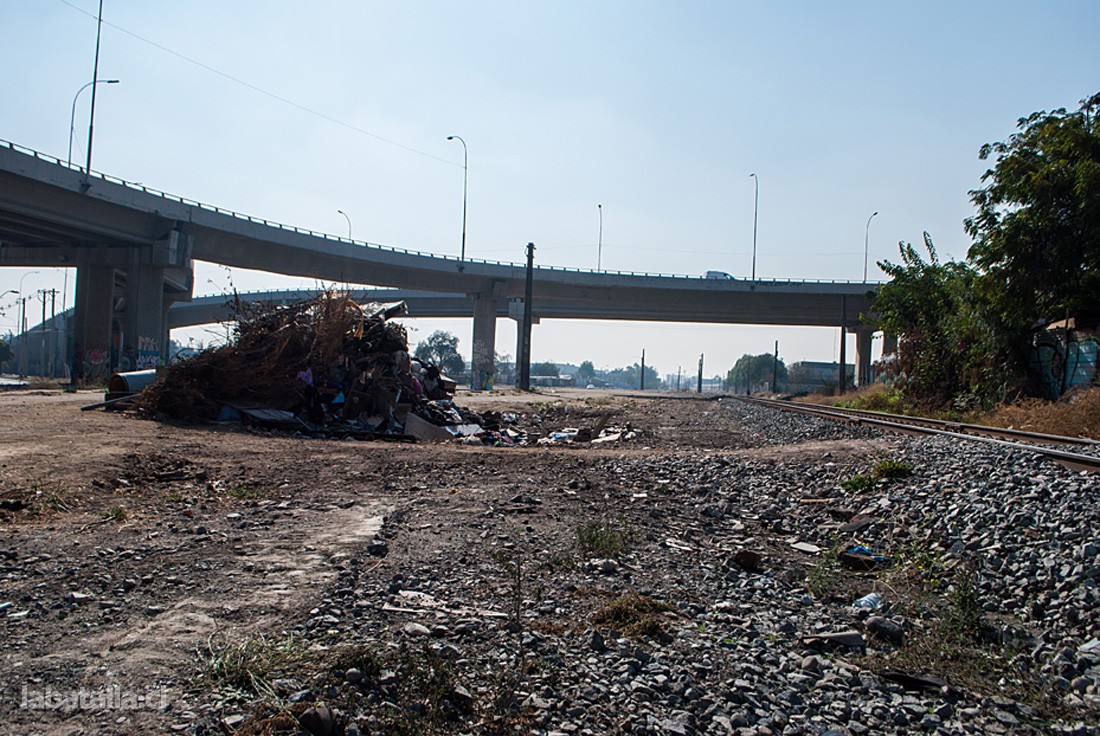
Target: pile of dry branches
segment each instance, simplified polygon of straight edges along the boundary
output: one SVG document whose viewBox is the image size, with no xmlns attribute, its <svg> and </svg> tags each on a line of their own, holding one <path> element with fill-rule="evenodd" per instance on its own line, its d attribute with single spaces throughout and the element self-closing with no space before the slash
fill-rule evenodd
<svg viewBox="0 0 1100 736">
<path fill-rule="evenodd" d="M 151 414 L 164 414 L 179 420 L 214 420 L 225 404 L 243 404 L 293 410 L 304 407 L 320 385 L 339 386 L 356 382 L 393 382 L 394 366 L 408 351 L 406 330 L 399 324 L 386 321 L 403 307 L 363 309 L 342 292 L 327 292 L 313 299 L 279 307 L 235 301 L 236 335 L 229 344 L 209 349 L 183 362 L 168 366 L 161 377 L 138 398 L 138 407 Z"/>
</svg>

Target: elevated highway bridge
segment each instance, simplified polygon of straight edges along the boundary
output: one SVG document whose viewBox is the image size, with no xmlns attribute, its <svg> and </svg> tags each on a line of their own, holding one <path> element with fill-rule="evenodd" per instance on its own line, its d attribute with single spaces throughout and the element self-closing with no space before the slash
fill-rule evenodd
<svg viewBox="0 0 1100 736">
<path fill-rule="evenodd" d="M 0 266 L 76 267 L 77 274 L 71 350 L 94 360 L 123 353 L 134 366 L 153 365 L 164 359 L 169 328 L 217 318 L 216 298 L 192 299 L 194 260 L 344 284 L 365 284 L 403 290 L 415 316 L 472 316 L 474 384 L 492 377 L 496 321 L 521 312 L 526 268 L 521 264 L 458 259 L 345 239 L 245 215 L 175 196 L 95 172 L 89 174 L 49 156 L 0 140 Z M 869 308 L 868 293 L 876 284 L 853 282 L 711 279 L 697 276 L 579 270 L 541 266 L 535 268 L 531 308 L 536 318 L 610 319 L 837 327 L 856 330 L 858 375 L 869 374 L 871 332 L 858 321 Z"/>
</svg>

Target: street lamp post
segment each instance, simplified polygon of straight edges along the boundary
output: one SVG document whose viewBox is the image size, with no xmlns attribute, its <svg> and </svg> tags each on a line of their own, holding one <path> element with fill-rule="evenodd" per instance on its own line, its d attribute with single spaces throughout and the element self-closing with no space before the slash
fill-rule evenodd
<svg viewBox="0 0 1100 736">
<path fill-rule="evenodd" d="M 84 192 L 91 186 L 90 181 L 94 120 L 98 73 L 98 68 L 102 20 L 103 0 L 100 0 L 97 18 L 97 36 L 92 79 L 92 93 L 90 111 L 87 156 L 84 178 L 83 188 Z"/>
<path fill-rule="evenodd" d="M 337 212 L 343 216 L 347 220 L 348 228 L 348 240 L 351 241 L 352 239 L 352 227 L 351 220 L 348 214 L 342 210 L 338 208 Z"/>
<path fill-rule="evenodd" d="M 468 186 L 468 150 L 467 145 L 462 136 L 452 135 L 447 137 L 447 140 L 457 140 L 462 143 L 464 151 L 464 165 L 463 216 L 461 250 L 459 270 L 462 271 L 464 262 L 466 246 L 467 218 Z"/>
<path fill-rule="evenodd" d="M 73 99 L 70 122 L 70 131 L 68 149 L 67 164 L 71 166 L 71 161 L 73 141 L 75 130 L 75 108 L 80 94 L 87 88 L 97 83 L 116 84 L 121 80 L 115 79 L 97 80 L 86 83 L 79 88 Z"/>
<path fill-rule="evenodd" d="M 758 209 L 759 191 L 759 181 L 757 175 L 754 173 L 749 176 L 754 179 L 755 188 L 754 209 L 753 253 L 752 260 L 752 275 L 751 280 L 755 281 L 757 242 Z"/>
<path fill-rule="evenodd" d="M 40 273 L 40 271 L 34 270 L 24 273 L 20 279 L 18 292 L 20 299 L 20 316 L 19 323 L 17 327 L 20 333 L 22 350 L 20 364 L 20 377 L 25 376 L 27 371 L 26 365 L 27 361 L 27 352 L 28 348 L 27 344 L 26 327 L 26 301 L 28 297 L 23 297 L 23 282 L 26 277 L 30 275 Z"/>
<path fill-rule="evenodd" d="M 598 259 L 597 270 L 598 272 L 602 270 L 602 237 L 603 225 L 602 204 L 598 204 L 599 218 L 598 254 Z"/>
<path fill-rule="evenodd" d="M 878 212 L 876 211 L 868 218 L 865 230 L 865 257 L 863 277 L 864 284 L 867 282 L 868 274 L 869 237 L 869 228 L 873 217 L 877 216 Z"/>
</svg>

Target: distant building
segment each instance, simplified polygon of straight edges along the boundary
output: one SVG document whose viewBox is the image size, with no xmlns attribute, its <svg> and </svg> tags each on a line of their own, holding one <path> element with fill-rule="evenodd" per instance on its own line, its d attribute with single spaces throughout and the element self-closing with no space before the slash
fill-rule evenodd
<svg viewBox="0 0 1100 736">
<path fill-rule="evenodd" d="M 558 376 L 530 376 L 530 386 L 553 387 L 571 387 L 576 384 L 574 376 L 570 375 L 562 375 Z"/>
<path fill-rule="evenodd" d="M 813 391 L 825 388 L 836 388 L 839 383 L 839 362 L 800 361 L 792 364 L 788 368 L 788 378 L 785 385 L 789 391 Z M 849 387 L 853 385 L 855 376 L 855 364 L 846 364 L 846 373 Z"/>
</svg>

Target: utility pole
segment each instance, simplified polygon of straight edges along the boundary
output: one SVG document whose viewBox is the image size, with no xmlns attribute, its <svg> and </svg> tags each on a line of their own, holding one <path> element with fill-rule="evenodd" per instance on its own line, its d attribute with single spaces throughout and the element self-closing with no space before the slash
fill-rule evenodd
<svg viewBox="0 0 1100 736">
<path fill-rule="evenodd" d="M 518 358 L 519 363 L 517 367 L 519 371 L 519 389 L 525 391 L 530 390 L 531 335 L 532 325 L 533 266 L 535 244 L 531 241 L 527 246 L 527 259 L 525 288 L 524 307 L 522 325 L 522 333 L 520 342 L 521 354 Z"/>
<path fill-rule="evenodd" d="M 703 372 L 704 358 L 704 354 L 701 353 L 698 366 L 697 393 L 702 393 Z"/>
<path fill-rule="evenodd" d="M 677 379 L 677 391 L 679 392 L 681 389 L 682 366 L 678 366 Z"/>
<path fill-rule="evenodd" d="M 839 395 L 846 393 L 847 387 L 846 360 L 846 329 L 843 325 L 840 327 L 839 368 Z"/>
<path fill-rule="evenodd" d="M 778 339 L 775 342 L 775 349 L 773 363 L 772 390 L 773 394 L 778 393 L 777 388 L 777 378 L 778 356 Z"/>
<path fill-rule="evenodd" d="M 640 385 L 640 391 L 645 391 L 645 351 L 643 348 L 641 355 Z"/>
<path fill-rule="evenodd" d="M 38 293 L 42 306 L 42 316 L 40 326 L 40 369 L 39 374 L 43 376 L 47 376 L 46 367 L 46 307 L 48 290 L 42 288 Z"/>
<path fill-rule="evenodd" d="M 27 323 L 26 312 L 26 301 L 33 297 L 21 294 L 19 326 L 21 347 L 20 366 L 20 377 L 26 377 L 28 372 L 28 344 L 26 332 Z"/>
<path fill-rule="evenodd" d="M 51 328 L 51 337 L 49 345 L 49 364 L 50 368 L 49 375 L 52 378 L 56 376 L 55 352 L 58 334 L 59 334 L 56 321 L 56 300 L 57 290 L 54 288 L 50 290 L 51 300 L 51 316 L 50 320 Z"/>
</svg>

